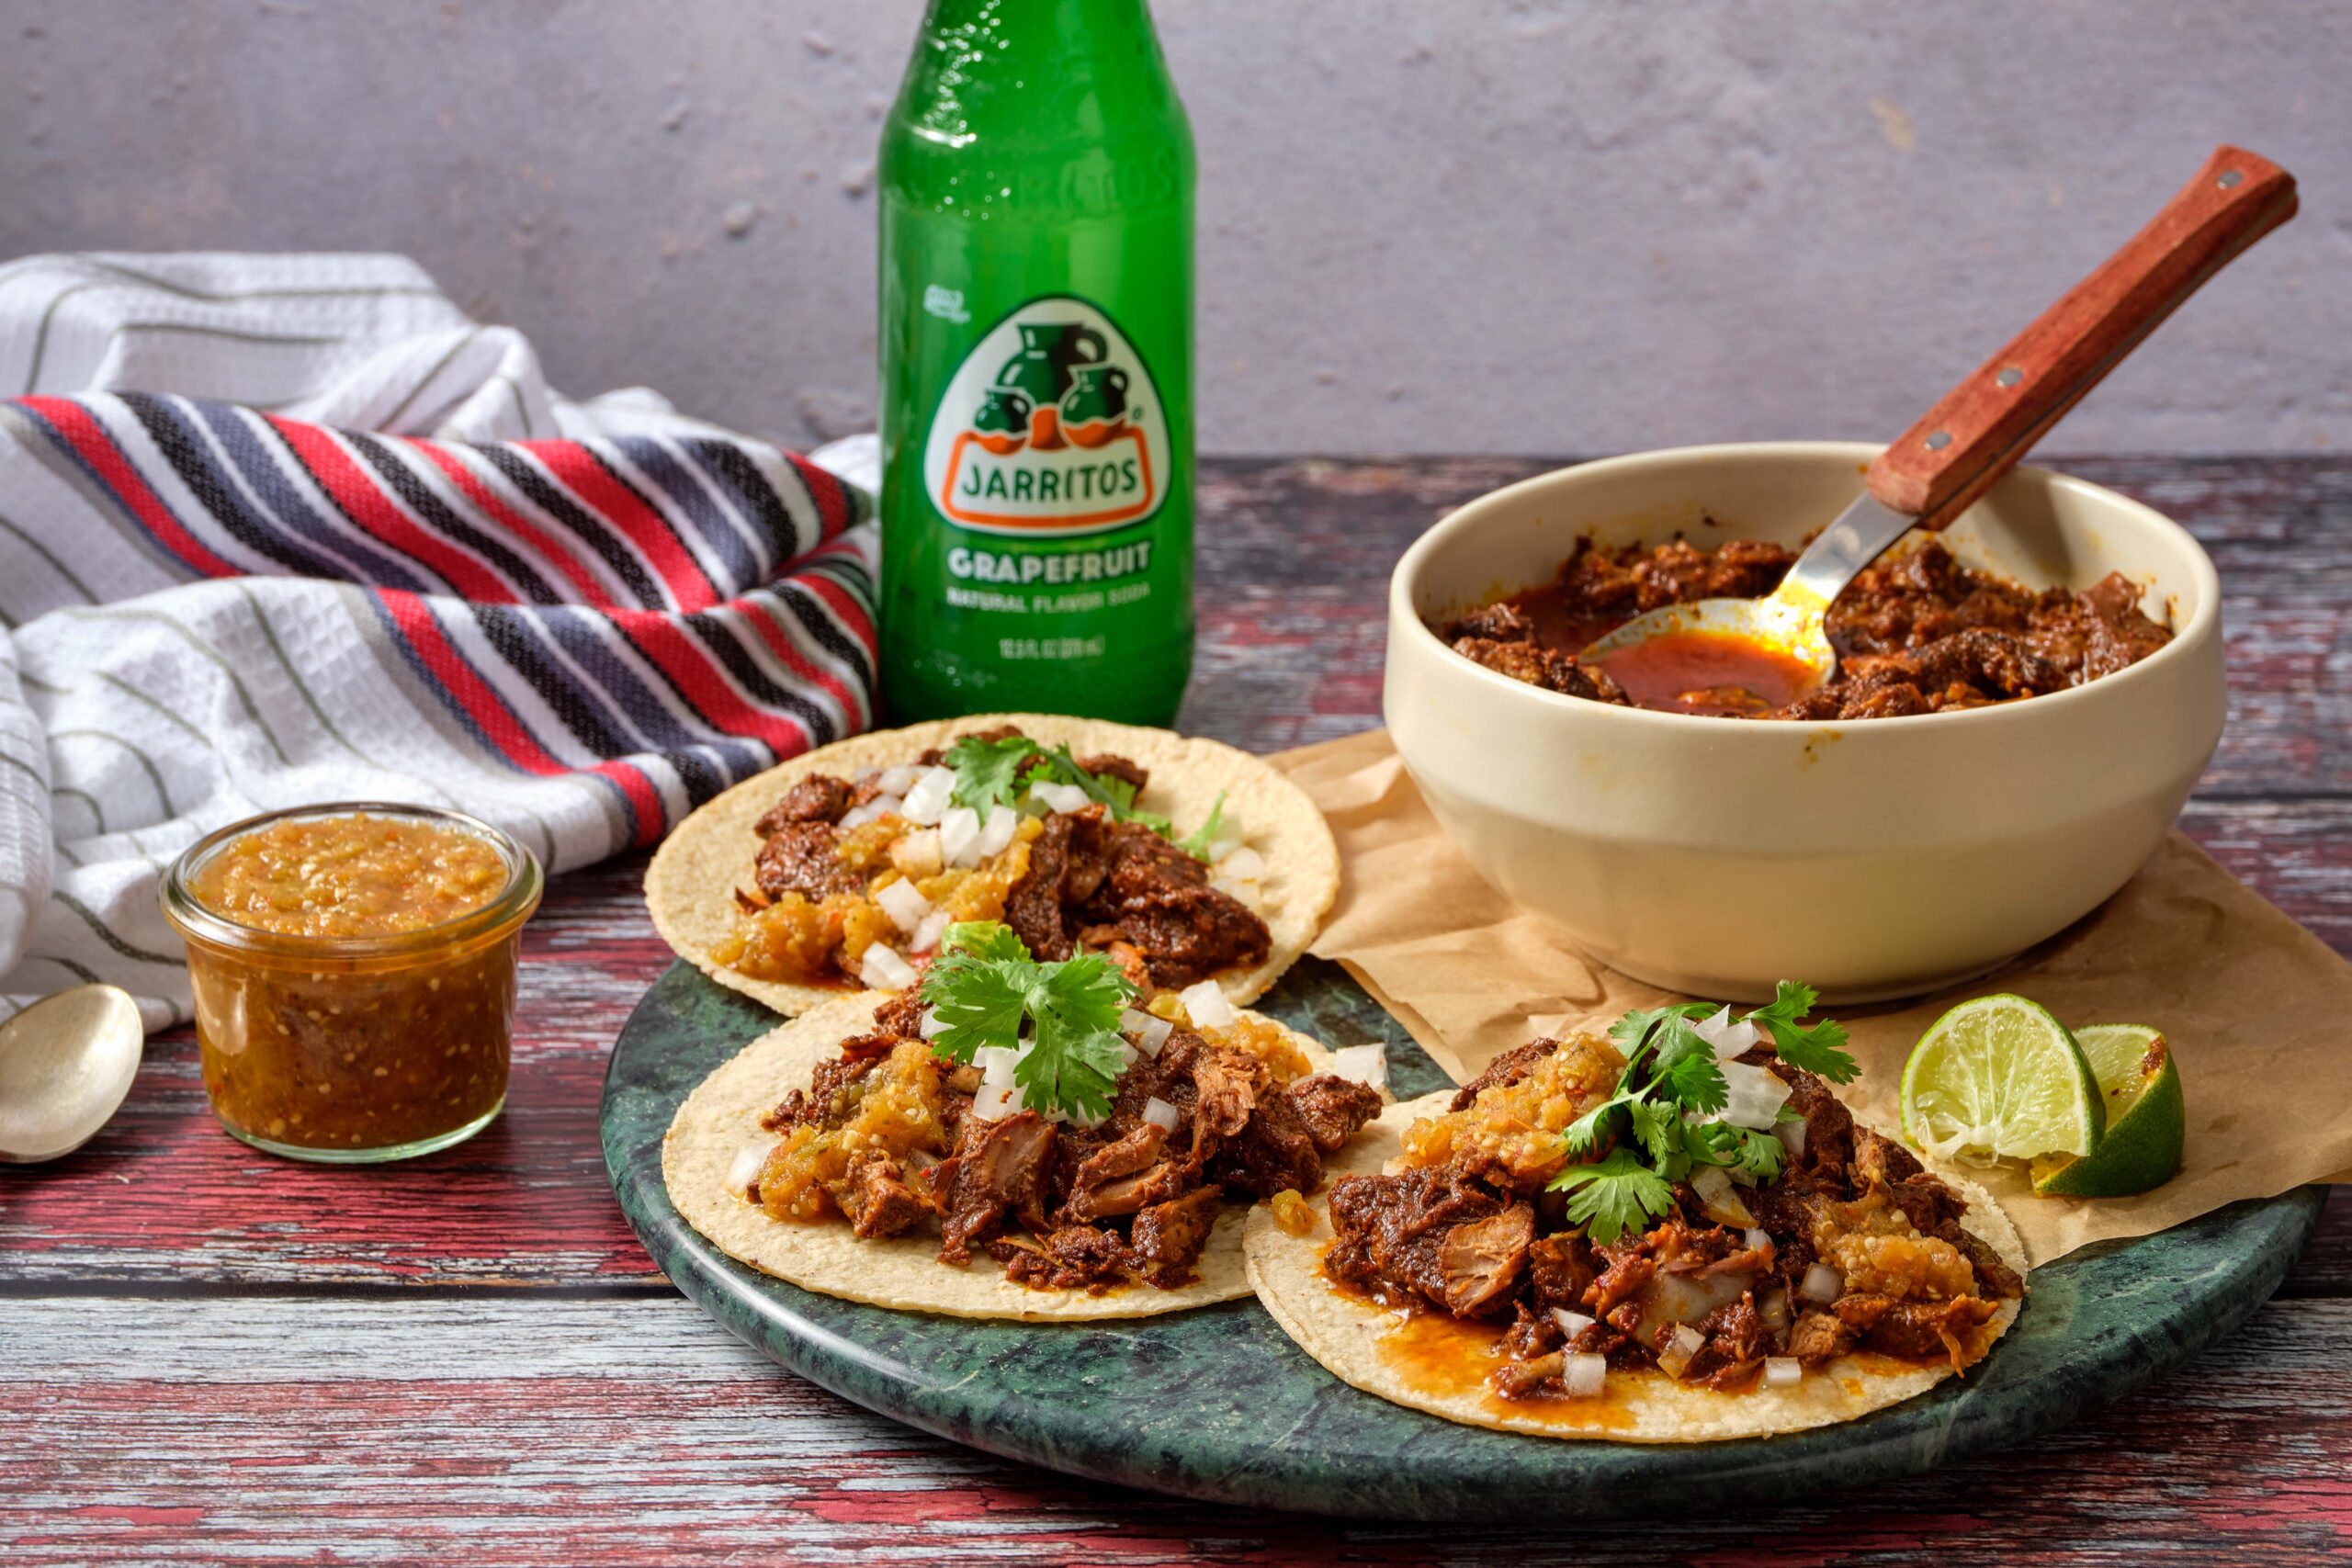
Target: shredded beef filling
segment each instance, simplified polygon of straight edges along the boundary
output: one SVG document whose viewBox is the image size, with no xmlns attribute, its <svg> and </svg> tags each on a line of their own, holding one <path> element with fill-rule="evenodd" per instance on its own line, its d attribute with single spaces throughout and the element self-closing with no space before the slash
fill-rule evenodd
<svg viewBox="0 0 2352 1568">
<path fill-rule="evenodd" d="M 837 853 L 837 829 L 823 822 L 786 822 L 766 836 L 754 862 L 754 880 L 761 891 L 772 899 L 796 892 L 816 902 L 833 894 L 862 892 L 865 879 L 842 863 Z"/>
<path fill-rule="evenodd" d="M 1322 1154 L 1336 1152 L 1383 1108 L 1377 1091 L 1326 1073 L 1283 1085 L 1253 1053 L 1178 1029 L 1155 1056 L 1140 1056 L 1121 1077 L 1109 1116 L 1095 1128 L 1049 1121 L 1028 1109 L 992 1120 L 970 1112 L 979 1074 L 972 1068 L 940 1067 L 937 1090 L 944 1137 L 901 1154 L 870 1150 L 852 1155 L 824 1194 L 860 1238 L 937 1230 L 943 1264 L 962 1266 L 980 1252 L 1003 1262 L 1008 1278 L 1034 1287 L 1102 1292 L 1135 1281 L 1170 1290 L 1189 1283 L 1223 1204 L 1293 1189 L 1304 1194 L 1322 1184 Z M 922 1005 L 903 995 L 877 1008 L 875 1032 L 844 1042 L 841 1055 L 820 1063 L 808 1089 L 791 1092 L 761 1123 L 780 1136 L 805 1128 L 820 1135 L 843 1129 L 902 1060 L 893 1053 L 920 1037 Z M 1177 1112 L 1173 1131 L 1145 1115 L 1155 1099 Z"/>
<path fill-rule="evenodd" d="M 1005 920 L 1040 959 L 1065 960 L 1080 942 L 1101 951 L 1124 943 L 1138 954 L 1152 985 L 1180 988 L 1227 969 L 1261 963 L 1270 952 L 1271 935 L 1263 920 L 1236 898 L 1208 885 L 1208 866 L 1140 823 L 1113 821 L 1096 807 L 1051 816 L 1031 851 L 1028 874 L 1008 895 Z"/>
<path fill-rule="evenodd" d="M 1140 985 L 1180 988 L 1227 970 L 1262 963 L 1271 951 L 1271 933 L 1261 918 L 1230 895 L 1210 886 L 1208 866 L 1140 823 L 1110 820 L 1101 807 L 1046 817 L 1044 834 L 1031 846 L 1028 874 L 1008 892 L 1005 920 L 1040 959 L 1065 960 L 1081 944 L 1106 953 Z M 754 826 L 762 843 L 754 862 L 754 884 L 768 902 L 795 892 L 816 903 L 833 894 L 863 894 L 866 879 L 840 861 L 840 820 L 876 794 L 875 785 L 818 773 L 796 783 Z M 1080 765 L 1098 777 L 1122 780 L 1140 793 L 1149 783 L 1148 772 L 1129 759 L 1106 753 L 1078 758 Z M 996 740 L 1018 737 L 1019 729 L 1005 725 L 960 738 Z M 935 766 L 944 752 L 933 748 L 915 761 Z M 761 902 L 739 892 L 744 908 L 758 908 Z"/>
<path fill-rule="evenodd" d="M 1841 659 L 1826 684 L 1783 708 L 1760 708 L 1751 717 L 1841 720 L 1903 716 L 1972 707 L 2066 689 L 2127 667 L 2169 643 L 2173 633 L 2143 612 L 2141 588 L 2118 572 L 2080 592 L 2053 588 L 2039 592 L 1962 565 L 1936 540 L 1866 570 L 1827 613 L 1827 633 Z M 1607 674 L 1577 658 L 1590 644 L 1640 613 L 1708 597 L 1758 597 L 1771 592 L 1795 558 L 1792 551 L 1762 541 L 1730 540 L 1710 552 L 1679 540 L 1650 547 L 1579 546 L 1552 581 L 1482 607 L 1445 626 L 1440 634 L 1461 654 L 1518 681 L 1594 701 L 1625 705 L 1630 701 Z"/>
<path fill-rule="evenodd" d="M 1332 1181 L 1329 1205 L 1334 1237 L 1322 1260 L 1328 1277 L 1388 1301 L 1503 1327 L 1494 1387 L 1512 1399 L 1559 1393 L 1566 1353 L 1602 1353 L 1613 1368 L 1653 1368 L 1687 1328 L 1700 1343 L 1671 1376 L 1727 1392 L 1754 1386 L 1768 1357 L 1793 1357 L 1810 1370 L 1857 1349 L 1963 1366 L 1983 1351 L 1982 1328 L 2023 1283 L 1984 1244 L 1960 1225 L 1968 1204 L 1902 1146 L 1856 1124 L 1825 1083 L 1759 1047 L 1742 1059 L 1786 1080 L 1804 1134 L 1779 1180 L 1738 1190 L 1755 1225 L 1721 1224 L 1686 1182 L 1676 1189 L 1677 1212 L 1647 1229 L 1597 1247 L 1566 1215 L 1544 1172 L 1521 1174 L 1458 1136 L 1443 1162 Z M 1543 1038 L 1498 1056 L 1451 1102 L 1452 1112 L 1496 1111 L 1561 1048 Z M 1833 1301 L 1810 1300 L 1804 1288 L 1809 1269 L 1826 1260 L 1844 1283 Z"/>
</svg>

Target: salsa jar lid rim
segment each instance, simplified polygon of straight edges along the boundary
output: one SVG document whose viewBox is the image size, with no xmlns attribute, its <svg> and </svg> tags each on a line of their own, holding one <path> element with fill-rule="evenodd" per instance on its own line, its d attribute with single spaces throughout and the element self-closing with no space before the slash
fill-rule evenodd
<svg viewBox="0 0 2352 1568">
<path fill-rule="evenodd" d="M 184 850 L 168 867 L 163 885 L 164 913 L 184 936 L 252 951 L 300 955 L 362 957 L 424 953 L 469 940 L 529 916 L 543 889 L 543 872 L 536 857 L 502 829 L 469 814 L 449 808 L 392 801 L 343 801 L 281 807 L 241 819 L 213 830 Z M 489 902 L 447 920 L 413 930 L 385 933 L 325 936 L 268 931 L 236 920 L 200 902 L 190 885 L 195 872 L 227 844 L 281 821 L 345 817 L 393 817 L 433 823 L 486 841 L 498 851 L 509 869 L 506 882 Z"/>
</svg>

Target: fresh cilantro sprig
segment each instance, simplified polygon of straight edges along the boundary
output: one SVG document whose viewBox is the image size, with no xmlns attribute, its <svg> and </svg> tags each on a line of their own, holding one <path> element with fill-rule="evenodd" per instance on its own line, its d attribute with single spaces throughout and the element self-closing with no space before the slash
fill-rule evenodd
<svg viewBox="0 0 2352 1568">
<path fill-rule="evenodd" d="M 995 740 L 969 735 L 956 740 L 943 755 L 941 761 L 956 774 L 951 793 L 951 803 L 984 812 L 990 805 L 1012 805 L 1025 787 L 1021 778 L 1023 763 L 1040 749 L 1035 741 L 1020 735 Z"/>
<path fill-rule="evenodd" d="M 1207 861 L 1209 849 L 1224 829 L 1224 807 L 1227 793 L 1220 790 L 1214 802 L 1209 815 L 1193 832 L 1177 840 L 1178 847 L 1197 859 Z"/>
<path fill-rule="evenodd" d="M 1818 1000 L 1817 992 L 1807 985 L 1783 980 L 1777 984 L 1775 1001 L 1747 1013 L 1746 1021 L 1761 1026 L 1771 1036 L 1776 1053 L 1789 1064 L 1839 1084 L 1850 1081 L 1860 1073 L 1856 1060 L 1842 1048 L 1848 1038 L 1846 1028 L 1833 1020 L 1822 1019 L 1809 1029 L 1800 1028 L 1797 1021 L 1810 1013 Z"/>
<path fill-rule="evenodd" d="M 999 922 L 963 922 L 949 927 L 919 993 L 942 1027 L 932 1042 L 934 1055 L 967 1065 L 984 1046 L 1021 1051 L 1013 1074 L 1026 1104 L 1042 1111 L 1056 1110 L 1091 1120 L 1105 1116 L 1127 1055 L 1118 1024 L 1136 988 L 1101 953 L 1081 953 L 1062 963 L 1035 961 L 1015 933 Z"/>
<path fill-rule="evenodd" d="M 1568 1167 L 1549 1183 L 1553 1190 L 1569 1191 L 1565 1213 L 1571 1223 L 1585 1224 L 1593 1240 L 1604 1243 L 1647 1223 L 1647 1217 L 1663 1213 L 1673 1207 L 1673 1196 L 1666 1179 L 1642 1164 L 1630 1148 L 1620 1146 L 1600 1162 Z"/>
<path fill-rule="evenodd" d="M 1025 735 L 989 739 L 967 736 L 959 739 L 943 754 L 942 763 L 956 774 L 950 795 L 951 803 L 982 811 L 995 805 L 1015 806 L 1038 783 L 1076 785 L 1116 820 L 1139 822 L 1163 836 L 1173 836 L 1173 824 L 1168 818 L 1136 807 L 1136 790 L 1129 781 L 1112 775 L 1097 774 L 1079 765 L 1067 742 L 1049 750 Z"/>
<path fill-rule="evenodd" d="M 1040 750 L 1023 774 L 1026 784 L 1044 782 L 1078 786 L 1093 801 L 1103 806 L 1114 819 L 1138 821 L 1164 836 L 1172 835 L 1173 826 L 1169 818 L 1136 808 L 1136 790 L 1131 781 L 1113 775 L 1094 773 L 1079 765 L 1066 742 L 1049 750 Z"/>
<path fill-rule="evenodd" d="M 1729 1086 L 1711 1043 L 1694 1026 L 1716 1010 L 1702 1003 L 1681 1003 L 1626 1012 L 1609 1031 L 1627 1060 L 1614 1092 L 1564 1129 L 1563 1146 L 1577 1160 L 1551 1179 L 1549 1189 L 1568 1193 L 1566 1217 L 1586 1226 L 1590 1239 L 1602 1246 L 1675 1211 L 1672 1186 L 1703 1165 L 1716 1167 L 1761 1183 L 1779 1178 L 1786 1148 L 1771 1131 L 1736 1126 L 1715 1118 L 1728 1102 Z M 1843 1047 L 1847 1032 L 1832 1020 L 1802 1024 L 1818 999 L 1813 987 L 1783 980 L 1772 1002 L 1749 1011 L 1740 1020 L 1761 1029 L 1782 1061 L 1836 1082 L 1850 1081 L 1860 1069 Z"/>
</svg>

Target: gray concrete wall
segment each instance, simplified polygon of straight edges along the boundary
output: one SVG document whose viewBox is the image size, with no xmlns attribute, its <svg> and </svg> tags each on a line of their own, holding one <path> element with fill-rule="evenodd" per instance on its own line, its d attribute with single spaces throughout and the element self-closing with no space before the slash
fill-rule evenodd
<svg viewBox="0 0 2352 1568">
<path fill-rule="evenodd" d="M 2352 6 L 2335 0 L 2208 5 L 2042 0 L 1918 4 L 1600 4 L 1588 0 L 1162 0 L 1159 18 L 1201 144 L 1200 435 L 1206 450 L 1592 452 L 1720 438 L 1890 434 L 2138 225 L 2222 139 L 2267 152 L 2301 176 L 2304 214 L 2211 287 L 2064 426 L 2052 447 L 2173 451 L 2346 448 L 2352 437 Z M 476 314 L 526 329 L 567 391 L 650 383 L 690 411 L 795 442 L 847 432 L 872 418 L 872 147 L 920 15 L 913 0 L 0 0 L 0 249 L 380 247 L 413 253 Z"/>
</svg>

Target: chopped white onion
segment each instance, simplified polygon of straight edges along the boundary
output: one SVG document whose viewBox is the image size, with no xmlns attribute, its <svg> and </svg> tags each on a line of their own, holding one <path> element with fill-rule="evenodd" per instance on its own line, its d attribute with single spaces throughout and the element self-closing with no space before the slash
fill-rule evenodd
<svg viewBox="0 0 2352 1568">
<path fill-rule="evenodd" d="M 1708 1217 L 1724 1225 L 1751 1226 L 1756 1218 L 1737 1194 L 1727 1173 L 1722 1167 L 1697 1164 L 1691 1170 L 1689 1179 Z"/>
<path fill-rule="evenodd" d="M 901 814 L 919 826 L 931 826 L 938 823 L 948 809 L 955 780 L 953 772 L 943 767 L 925 769 L 908 792 L 901 807 Z"/>
<path fill-rule="evenodd" d="M 980 825 L 978 812 L 969 807 L 953 807 L 944 813 L 938 826 L 942 852 L 951 866 L 969 867 L 977 863 Z"/>
<path fill-rule="evenodd" d="M 919 930 L 924 920 L 933 911 L 933 906 L 912 881 L 902 878 L 887 885 L 874 893 L 873 899 L 902 931 L 911 935 Z"/>
<path fill-rule="evenodd" d="M 1761 1292 L 1758 1298 L 1758 1314 L 1765 1326 L 1777 1332 L 1789 1326 L 1791 1320 L 1790 1303 L 1787 1291 L 1781 1287 L 1774 1286 Z"/>
<path fill-rule="evenodd" d="M 1758 1043 L 1759 1036 L 1753 1023 L 1732 1019 L 1730 1007 L 1725 1005 L 1710 1017 L 1693 1021 L 1691 1029 L 1709 1043 L 1718 1060 L 1727 1060 L 1740 1055 Z"/>
<path fill-rule="evenodd" d="M 1790 1086 L 1765 1068 L 1730 1061 L 1719 1063 L 1729 1093 L 1719 1118 L 1730 1125 L 1755 1130 L 1770 1130 L 1775 1126 L 1781 1108 L 1789 1100 Z"/>
<path fill-rule="evenodd" d="M 1700 1325 L 1719 1309 L 1739 1300 L 1753 1285 L 1756 1276 L 1741 1272 L 1708 1276 L 1662 1272 L 1636 1297 L 1643 1310 L 1634 1336 L 1645 1344 L 1657 1344 L 1660 1331 L 1673 1324 Z"/>
<path fill-rule="evenodd" d="M 726 1185 L 729 1190 L 740 1192 L 748 1188 L 759 1176 L 773 1145 L 769 1143 L 759 1143 L 747 1145 L 739 1151 L 730 1166 Z"/>
<path fill-rule="evenodd" d="M 1387 1078 L 1387 1066 L 1384 1047 L 1376 1042 L 1337 1049 L 1333 1052 L 1330 1071 L 1336 1076 L 1376 1089 L 1385 1089 Z"/>
<path fill-rule="evenodd" d="M 1236 1013 L 1216 981 L 1212 979 L 1199 982 L 1180 991 L 1179 998 L 1195 1028 L 1207 1029 L 1224 1029 L 1236 1021 Z"/>
<path fill-rule="evenodd" d="M 898 952 L 876 942 L 866 949 L 861 961 L 860 976 L 864 984 L 872 989 L 891 990 L 903 989 L 916 982 L 917 973 Z"/>
<path fill-rule="evenodd" d="M 902 802 L 897 795 L 884 795 L 853 808 L 844 814 L 838 825 L 842 829 L 853 829 L 902 809 Z"/>
<path fill-rule="evenodd" d="M 1019 822 L 1019 814 L 1008 807 L 991 805 L 983 822 L 978 842 L 978 854 L 982 860 L 1002 853 L 1011 846 Z"/>
<path fill-rule="evenodd" d="M 974 1052 L 974 1065 L 981 1068 L 983 1086 L 1010 1085 L 1015 1083 L 1015 1069 L 1022 1054 L 1016 1047 L 982 1046 Z"/>
<path fill-rule="evenodd" d="M 915 784 L 922 770 L 911 765 L 900 765 L 883 770 L 878 776 L 877 782 L 880 794 L 902 796 Z"/>
<path fill-rule="evenodd" d="M 1072 813 L 1085 809 L 1092 801 L 1084 789 L 1077 785 L 1040 782 L 1030 785 L 1029 796 L 1042 804 L 1052 813 Z"/>
<path fill-rule="evenodd" d="M 1161 1127 L 1167 1133 L 1172 1134 L 1178 1129 L 1179 1112 L 1175 1106 L 1157 1097 L 1152 1097 L 1147 1100 L 1142 1114 L 1145 1121 Z"/>
<path fill-rule="evenodd" d="M 1657 1364 L 1669 1377 L 1679 1379 L 1683 1372 L 1705 1344 L 1704 1337 L 1687 1324 L 1676 1325 L 1674 1332 L 1666 1344 L 1657 1351 Z"/>
<path fill-rule="evenodd" d="M 1817 1261 L 1809 1267 L 1799 1286 L 1799 1295 L 1805 1300 L 1819 1303 L 1832 1303 L 1838 1299 L 1844 1289 L 1843 1277 L 1834 1266 L 1825 1261 Z"/>
<path fill-rule="evenodd" d="M 934 908 L 927 915 L 910 939 L 909 952 L 915 954 L 929 953 L 936 950 L 952 920 L 952 912 L 943 908 Z"/>
<path fill-rule="evenodd" d="M 1608 1364 L 1604 1354 L 1590 1352 L 1572 1352 L 1565 1355 L 1560 1377 L 1563 1392 L 1567 1397 L 1583 1398 L 1596 1397 L 1603 1392 Z"/>
<path fill-rule="evenodd" d="M 891 844 L 889 851 L 890 863 L 904 875 L 912 878 L 934 876 L 944 868 L 945 861 L 939 829 L 925 828 L 903 836 Z"/>
<path fill-rule="evenodd" d="M 1246 833 L 1240 814 L 1228 806 L 1220 808 L 1220 818 L 1216 834 L 1205 844 L 1204 852 L 1209 862 L 1216 863 L 1223 862 L 1240 851 L 1245 842 Z"/>
<path fill-rule="evenodd" d="M 921 1016 L 920 1032 L 922 1038 L 927 1041 L 934 1039 L 945 1031 L 948 1025 L 939 1015 L 935 1009 L 926 1009 Z"/>
<path fill-rule="evenodd" d="M 1260 881 L 1265 877 L 1267 868 L 1264 857 L 1255 849 L 1245 846 L 1236 849 L 1215 863 L 1218 873 L 1225 877 L 1242 882 Z"/>
<path fill-rule="evenodd" d="M 1762 1382 L 1769 1387 L 1789 1387 L 1798 1385 L 1802 1381 L 1804 1372 L 1801 1361 L 1793 1357 L 1773 1357 L 1765 1359 Z"/>
<path fill-rule="evenodd" d="M 1802 1158 L 1804 1152 L 1808 1122 L 1803 1119 L 1776 1122 L 1773 1129 L 1787 1152 L 1789 1159 L 1792 1161 Z"/>
<path fill-rule="evenodd" d="M 1572 1341 L 1587 1328 L 1591 1327 L 1595 1321 L 1593 1317 L 1564 1308 L 1555 1307 L 1552 1314 L 1562 1332 Z"/>
<path fill-rule="evenodd" d="M 1141 1033 L 1152 1020 L 1152 1015 L 1133 1008 L 1123 1009 L 1119 1024 L 1120 1032 L 1132 1039 Z"/>
<path fill-rule="evenodd" d="M 1175 1026 L 1169 1021 L 1147 1014 L 1136 1037 L 1136 1047 L 1148 1057 L 1157 1057 L 1172 1033 Z"/>
<path fill-rule="evenodd" d="M 1758 1227 L 1749 1227 L 1744 1231 L 1743 1239 L 1746 1248 L 1752 1250 L 1767 1248 L 1772 1245 L 1770 1235 L 1764 1230 Z"/>
<path fill-rule="evenodd" d="M 968 1113 L 985 1121 L 998 1120 L 1015 1113 L 1023 1108 L 1023 1092 L 1013 1085 L 984 1085 L 975 1095 Z"/>
</svg>

